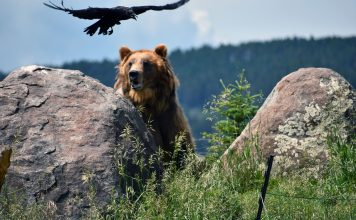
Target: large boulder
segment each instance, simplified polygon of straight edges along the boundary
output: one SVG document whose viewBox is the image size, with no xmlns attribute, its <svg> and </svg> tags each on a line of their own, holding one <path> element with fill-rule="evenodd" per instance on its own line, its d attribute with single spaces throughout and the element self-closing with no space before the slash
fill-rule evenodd
<svg viewBox="0 0 356 220">
<path fill-rule="evenodd" d="M 275 87 L 255 116 L 237 139 L 231 145 L 222 158 L 226 159 L 227 154 L 239 153 L 248 145 L 254 142 L 258 144 L 264 157 L 271 155 L 276 155 L 274 169 L 275 174 L 287 174 L 290 172 L 308 172 L 312 175 L 317 175 L 323 168 L 328 158 L 327 141 L 327 137 L 334 128 L 339 134 L 345 137 L 352 133 L 356 132 L 355 128 L 356 122 L 356 98 L 355 91 L 347 81 L 337 73 L 332 70 L 323 68 L 303 68 L 284 77 Z"/>
<path fill-rule="evenodd" d="M 38 66 L 25 66 L 14 71 L 0 83 L 0 152 L 7 152 L 12 148 L 11 164 L 7 171 L 6 184 L 7 192 L 18 192 L 27 203 L 42 201 L 52 202 L 57 208 L 57 217 L 62 217 L 66 219 L 76 219 L 84 215 L 91 205 L 88 196 L 89 190 L 95 189 L 95 203 L 97 207 L 102 207 L 117 198 L 126 186 L 123 186 L 124 180 L 120 179 L 118 170 L 123 168 L 134 176 L 138 170 L 143 171 L 132 159 L 139 158 L 144 165 L 150 156 L 156 152 L 156 147 L 154 142 L 139 114 L 130 102 L 116 94 L 113 89 L 107 87 L 78 71 L 46 68 Z M 9 164 L 5 163 L 4 168 Z"/>
</svg>

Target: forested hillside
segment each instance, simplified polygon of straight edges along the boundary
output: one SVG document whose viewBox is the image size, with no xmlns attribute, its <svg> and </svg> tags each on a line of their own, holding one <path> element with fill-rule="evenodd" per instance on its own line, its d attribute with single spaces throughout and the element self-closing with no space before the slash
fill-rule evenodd
<svg viewBox="0 0 356 220">
<path fill-rule="evenodd" d="M 351 38 L 328 38 L 317 40 L 311 39 L 307 40 L 298 38 L 265 42 L 248 43 L 237 46 L 227 45 L 214 48 L 207 46 L 198 49 L 194 49 L 186 51 L 174 51 L 171 55 L 171 60 L 176 72 L 182 83 L 180 94 L 183 103 L 188 106 L 200 107 L 213 93 L 218 93 L 221 89 L 218 79 L 222 79 L 226 82 L 231 82 L 242 69 L 245 69 L 247 79 L 251 83 L 253 91 L 261 91 L 267 96 L 273 87 L 282 77 L 291 72 L 303 67 L 325 67 L 333 69 L 342 74 L 350 82 L 355 86 L 356 84 L 356 37 Z"/>
<path fill-rule="evenodd" d="M 209 130 L 210 126 L 202 115 L 202 107 L 210 98 L 213 94 L 217 94 L 222 89 L 219 79 L 221 79 L 227 84 L 232 82 L 237 79 L 237 76 L 244 68 L 246 77 L 251 84 L 253 92 L 262 91 L 265 97 L 267 96 L 274 86 L 282 77 L 291 72 L 303 67 L 324 67 L 331 68 L 340 73 L 355 87 L 356 85 L 356 37 L 341 38 L 337 37 L 317 39 L 305 39 L 297 38 L 276 40 L 264 42 L 254 42 L 237 45 L 223 45 L 216 48 L 205 46 L 188 50 L 175 50 L 170 53 L 170 59 L 175 72 L 180 80 L 181 85 L 178 93 L 182 104 L 188 117 L 196 138 L 200 137 L 201 130 Z M 108 86 L 113 86 L 115 77 L 115 67 L 118 61 L 116 60 L 104 60 L 102 61 L 79 61 L 62 64 L 61 68 L 72 69 L 77 69 L 99 80 Z"/>
</svg>

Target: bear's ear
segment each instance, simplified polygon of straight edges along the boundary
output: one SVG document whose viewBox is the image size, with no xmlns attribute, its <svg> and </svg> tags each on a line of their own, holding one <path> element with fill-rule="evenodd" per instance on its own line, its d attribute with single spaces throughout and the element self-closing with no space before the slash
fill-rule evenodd
<svg viewBox="0 0 356 220">
<path fill-rule="evenodd" d="M 125 57 L 130 53 L 131 53 L 131 50 L 126 46 L 124 46 L 120 48 L 119 53 L 120 53 L 120 57 L 121 61 L 124 60 Z"/>
<path fill-rule="evenodd" d="M 157 45 L 155 49 L 155 53 L 164 58 L 167 56 L 167 48 L 164 44 L 161 44 Z"/>
</svg>

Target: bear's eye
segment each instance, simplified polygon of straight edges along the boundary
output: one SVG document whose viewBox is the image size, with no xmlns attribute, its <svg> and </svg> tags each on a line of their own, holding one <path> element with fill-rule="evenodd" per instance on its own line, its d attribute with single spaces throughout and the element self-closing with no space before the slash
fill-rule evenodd
<svg viewBox="0 0 356 220">
<path fill-rule="evenodd" d="M 143 63 L 144 68 L 148 68 L 151 67 L 152 63 L 149 61 L 148 60 L 144 60 Z"/>
<path fill-rule="evenodd" d="M 133 63 L 131 60 L 128 64 L 129 68 L 130 67 L 134 64 Z"/>
</svg>

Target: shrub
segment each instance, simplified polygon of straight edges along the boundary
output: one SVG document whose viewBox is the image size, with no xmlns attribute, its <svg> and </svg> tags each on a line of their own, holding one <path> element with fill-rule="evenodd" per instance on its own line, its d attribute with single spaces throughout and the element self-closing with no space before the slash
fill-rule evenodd
<svg viewBox="0 0 356 220">
<path fill-rule="evenodd" d="M 207 103 L 204 107 L 203 113 L 207 115 L 207 120 L 213 121 L 213 132 L 211 133 L 204 132 L 203 137 L 209 140 L 209 148 L 208 161 L 214 161 L 219 158 L 230 145 L 239 135 L 256 113 L 258 108 L 257 104 L 261 100 L 262 94 L 250 95 L 250 85 L 244 76 L 244 72 L 242 72 L 236 81 L 232 84 L 225 85 L 221 79 L 220 82 L 223 88 L 221 93 L 212 97 L 212 100 Z"/>
</svg>

